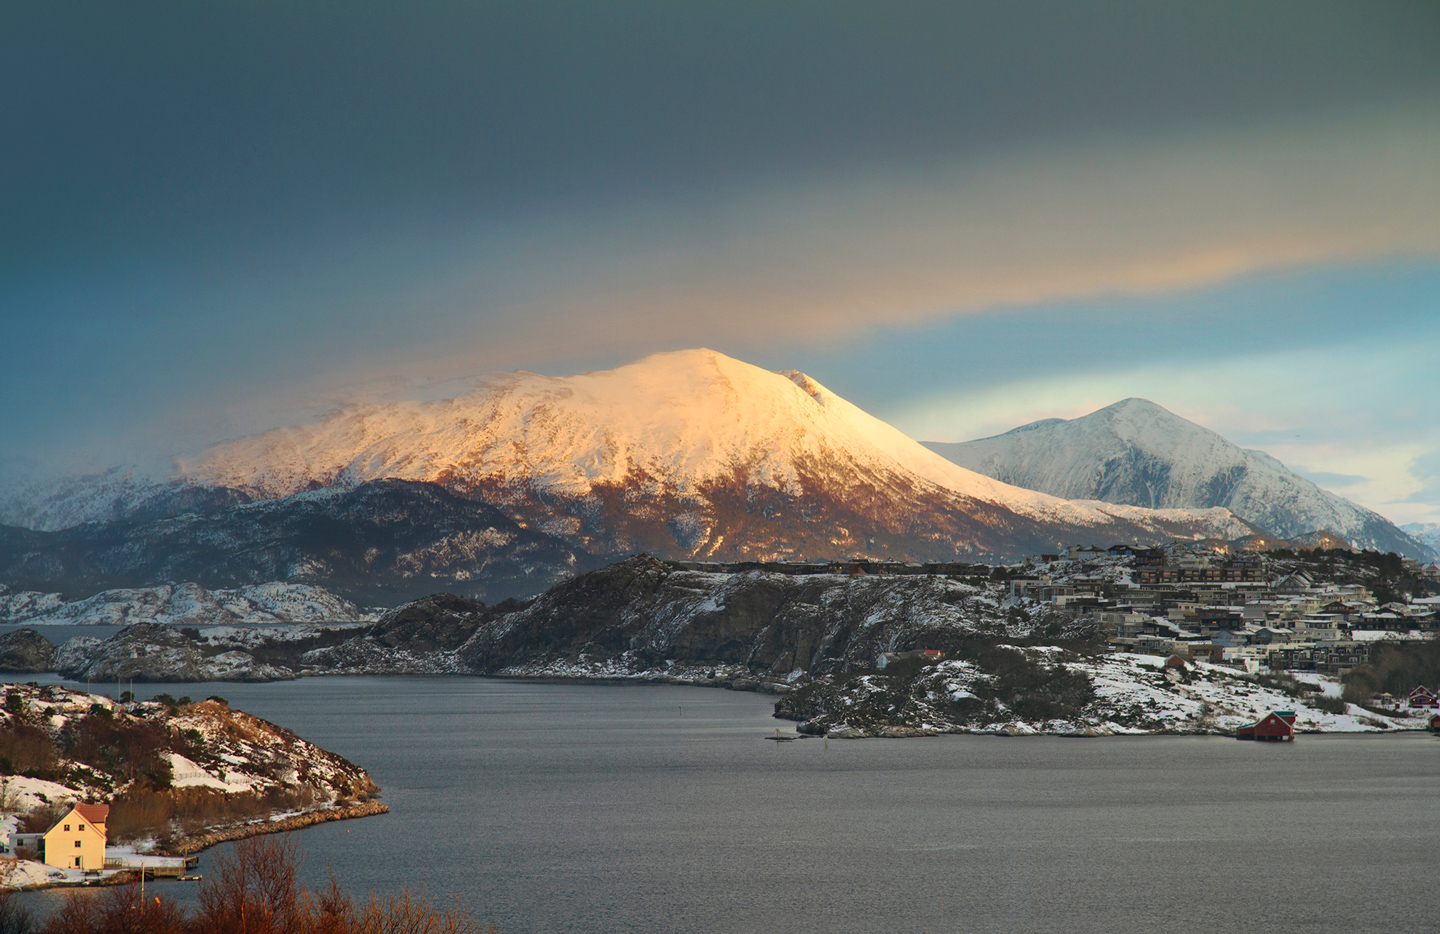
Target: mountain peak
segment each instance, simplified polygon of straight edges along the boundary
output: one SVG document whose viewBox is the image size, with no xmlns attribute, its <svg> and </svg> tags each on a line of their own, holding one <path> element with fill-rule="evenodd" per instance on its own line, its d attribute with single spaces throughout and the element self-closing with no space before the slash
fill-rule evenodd
<svg viewBox="0 0 1440 934">
<path fill-rule="evenodd" d="M 1169 416 L 1175 418 L 1180 418 L 1167 409 L 1152 401 L 1138 397 L 1129 397 L 1105 407 L 1092 414 L 1109 413 L 1140 413 Z"/>
<path fill-rule="evenodd" d="M 1004 482 L 1075 500 L 1091 499 L 1152 508 L 1226 508 L 1272 536 L 1285 539 L 1328 528 L 1361 545 L 1423 558 L 1428 548 L 1376 514 L 1314 485 L 1266 454 L 1241 449 L 1218 434 L 1143 398 L 1128 398 L 1076 419 L 1049 419 L 1025 425 L 998 436 L 957 444 L 927 444 L 932 449 L 958 464 Z"/>
</svg>

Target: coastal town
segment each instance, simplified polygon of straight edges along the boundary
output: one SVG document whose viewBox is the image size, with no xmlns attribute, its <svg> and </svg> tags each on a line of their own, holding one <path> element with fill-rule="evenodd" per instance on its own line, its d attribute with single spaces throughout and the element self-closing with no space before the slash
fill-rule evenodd
<svg viewBox="0 0 1440 934">
<path fill-rule="evenodd" d="M 1165 548 L 1075 548 L 1063 555 L 1042 555 L 1027 562 L 1024 575 L 1010 580 L 1010 592 L 1015 599 L 1062 607 L 1094 620 L 1101 628 L 1111 651 L 1169 655 L 1231 665 L 1245 671 L 1310 671 L 1340 676 L 1367 662 L 1375 645 L 1428 641 L 1435 636 L 1440 595 L 1386 594 L 1356 577 L 1382 578 L 1381 560 L 1392 574 L 1404 576 L 1440 592 L 1440 567 L 1390 555 L 1372 555 L 1372 563 L 1350 552 L 1309 560 L 1175 543 Z"/>
<path fill-rule="evenodd" d="M 1019 565 L 991 567 L 964 563 L 913 563 L 861 560 L 816 563 L 756 562 L 667 562 L 679 569 L 725 573 L 753 570 L 790 574 L 899 575 L 982 576 L 1006 583 L 1007 606 L 1062 612 L 1098 627 L 1110 652 L 1173 656 L 1231 666 L 1243 671 L 1311 671 L 1340 677 L 1367 661 L 1374 646 L 1428 642 L 1440 627 L 1440 564 L 1347 548 L 1261 551 L 1244 548 L 1246 543 L 1177 541 L 1154 549 L 1121 544 L 1104 547 L 1075 545 L 1062 552 L 1034 555 Z M 1414 592 L 1396 593 L 1395 579 L 1410 581 Z"/>
<path fill-rule="evenodd" d="M 1077 546 L 1002 566 L 857 561 L 763 566 L 771 573 L 966 582 L 978 592 L 970 604 L 973 634 L 958 638 L 943 627 L 916 628 L 891 641 L 902 643 L 877 655 L 874 674 L 821 672 L 777 704 L 777 715 L 801 721 L 799 731 L 836 736 L 906 736 L 948 731 L 1103 735 L 1122 732 L 1221 733 L 1248 739 L 1291 738 L 1297 733 L 1439 729 L 1433 660 L 1440 568 L 1392 554 L 1335 547 L 1321 535 L 1316 548 L 1281 543 L 1262 550 L 1250 542 L 1176 541 L 1159 548 Z M 690 564 L 692 570 L 735 574 L 746 567 Z"/>
</svg>

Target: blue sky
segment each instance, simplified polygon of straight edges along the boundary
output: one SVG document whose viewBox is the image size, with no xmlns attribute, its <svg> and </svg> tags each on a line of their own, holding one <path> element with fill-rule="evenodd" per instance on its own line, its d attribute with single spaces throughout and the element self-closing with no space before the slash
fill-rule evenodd
<svg viewBox="0 0 1440 934">
<path fill-rule="evenodd" d="M 1031 3 L 547 4 L 537 3 L 7 4 L 0 21 L 0 243 L 0 459 L 59 469 L 153 460 L 366 398 L 444 393 L 480 371 L 523 368 L 558 374 L 615 365 L 657 350 L 706 345 L 767 367 L 800 369 L 921 439 L 954 440 L 994 433 L 1038 417 L 1078 415 L 1130 395 L 1149 397 L 1400 521 L 1440 521 L 1440 419 L 1434 411 L 1440 307 L 1440 6 L 1420 3 Z"/>
<path fill-rule="evenodd" d="M 1435 521 L 1440 494 L 1440 425 L 1433 401 L 1440 397 L 1440 262 L 1413 260 L 1335 268 L 1269 271 L 1165 296 L 1055 303 L 898 330 L 803 364 L 841 375 L 832 387 L 845 396 L 867 387 L 873 411 L 920 439 L 957 440 L 988 436 L 1041 417 L 1076 417 L 1128 396 L 1148 398 L 1245 446 L 1266 450 L 1318 483 L 1403 521 Z"/>
</svg>

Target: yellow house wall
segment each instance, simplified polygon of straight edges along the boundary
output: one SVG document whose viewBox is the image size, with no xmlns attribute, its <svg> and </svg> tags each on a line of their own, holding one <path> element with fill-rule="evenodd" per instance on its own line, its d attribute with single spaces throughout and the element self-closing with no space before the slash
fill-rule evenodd
<svg viewBox="0 0 1440 934">
<path fill-rule="evenodd" d="M 46 865 L 61 868 L 104 869 L 105 841 L 103 825 L 94 825 L 79 816 L 78 812 L 72 811 L 60 820 L 44 837 L 44 861 Z M 80 857 L 81 863 L 77 868 L 75 858 Z"/>
</svg>

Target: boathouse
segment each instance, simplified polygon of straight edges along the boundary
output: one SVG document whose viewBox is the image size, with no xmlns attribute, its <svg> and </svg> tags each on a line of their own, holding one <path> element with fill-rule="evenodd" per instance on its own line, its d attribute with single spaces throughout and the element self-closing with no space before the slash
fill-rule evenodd
<svg viewBox="0 0 1440 934">
<path fill-rule="evenodd" d="M 1440 734 L 1440 713 L 1436 713 L 1431 715 L 1427 723 L 1427 728 L 1433 733 Z"/>
<path fill-rule="evenodd" d="M 1293 741 L 1295 714 L 1290 711 L 1272 711 L 1259 721 L 1241 726 L 1236 733 L 1237 739 L 1246 740 L 1277 741 Z"/>
<path fill-rule="evenodd" d="M 57 868 L 91 870 L 102 870 L 105 865 L 106 823 L 108 819 L 109 805 L 76 804 L 55 822 L 40 838 L 40 853 L 45 864 Z"/>
</svg>

